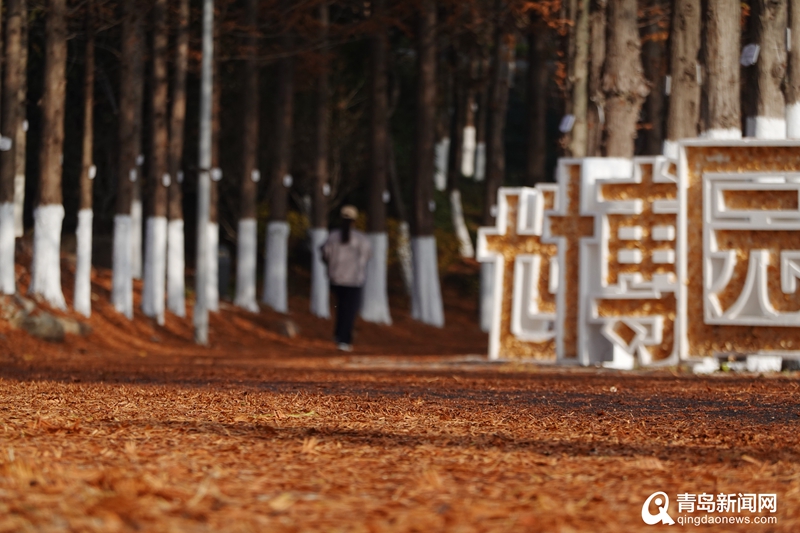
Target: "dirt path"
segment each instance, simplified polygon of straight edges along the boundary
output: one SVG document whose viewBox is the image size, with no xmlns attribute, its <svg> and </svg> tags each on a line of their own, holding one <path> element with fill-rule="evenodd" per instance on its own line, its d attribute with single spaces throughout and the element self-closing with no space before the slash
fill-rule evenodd
<svg viewBox="0 0 800 533">
<path fill-rule="evenodd" d="M 500 531 L 656 531 L 667 526 L 646 526 L 641 517 L 643 501 L 657 490 L 668 494 L 673 519 L 704 516 L 749 519 L 750 524 L 702 526 L 717 531 L 800 531 L 800 386 L 796 375 L 693 377 L 666 371 L 627 374 L 589 369 L 569 370 L 483 362 L 487 339 L 475 327 L 474 307 L 450 306 L 445 330 L 422 327 L 398 310 L 392 328 L 358 324 L 356 353 L 344 355 L 332 349 L 330 323 L 301 312 L 307 301 L 295 296 L 292 316 L 301 333 L 291 340 L 279 332 L 285 317 L 265 312 L 256 315 L 228 309 L 212 318 L 212 347 L 200 349 L 191 344 L 191 322 L 170 316 L 164 329 L 139 316 L 131 324 L 111 310 L 106 298 L 108 277 L 97 277 L 93 334 L 47 345 L 0 323 L 0 531 L 243 531 Z M 777 494 L 776 513 L 678 513 L 678 493 L 720 495 Z M 778 522 L 756 525 L 762 515 Z"/>
</svg>

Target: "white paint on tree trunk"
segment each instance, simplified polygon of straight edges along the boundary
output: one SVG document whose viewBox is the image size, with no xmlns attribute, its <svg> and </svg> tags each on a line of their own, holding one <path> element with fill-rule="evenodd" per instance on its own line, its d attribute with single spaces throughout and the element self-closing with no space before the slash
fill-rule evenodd
<svg viewBox="0 0 800 533">
<path fill-rule="evenodd" d="M 755 120 L 755 137 L 759 139 L 786 139 L 787 131 L 787 125 L 785 117 L 767 117 L 757 116 Z"/>
<path fill-rule="evenodd" d="M 144 271 L 144 280 L 142 298 L 142 310 L 147 317 L 156 318 L 158 325 L 164 325 L 165 302 L 166 261 L 167 233 L 167 217 L 160 216 L 158 217 L 147 217 L 146 222 L 145 256 Z"/>
<path fill-rule="evenodd" d="M 423 236 L 421 237 L 412 237 L 411 242 L 413 265 L 412 318 L 433 326 L 440 327 L 444 326 L 443 304 L 441 294 L 439 279 L 436 240 L 434 236 Z"/>
<path fill-rule="evenodd" d="M 400 265 L 402 277 L 408 294 L 411 295 L 413 291 L 413 276 L 412 257 L 410 241 L 410 235 L 409 224 L 406 222 L 401 222 L 399 226 L 397 247 L 396 251 Z"/>
<path fill-rule="evenodd" d="M 800 138 L 800 101 L 795 103 L 789 104 L 786 107 L 787 134 L 787 138 L 794 139 Z"/>
<path fill-rule="evenodd" d="M 143 271 L 142 268 L 142 204 L 141 200 L 135 199 L 131 205 L 131 232 L 132 230 L 131 243 L 132 248 L 131 255 L 131 271 L 133 279 L 141 279 Z"/>
<path fill-rule="evenodd" d="M 480 285 L 480 326 L 482 331 L 486 332 L 490 332 L 493 313 L 494 281 L 495 262 L 481 262 Z"/>
<path fill-rule="evenodd" d="M 742 138 L 742 131 L 738 128 L 720 128 L 716 129 L 711 129 L 706 131 L 701 137 L 708 139 L 723 140 L 738 140 Z M 677 160 L 677 151 L 675 157 Z"/>
<path fill-rule="evenodd" d="M 90 207 L 78 211 L 78 223 L 76 231 L 77 248 L 76 253 L 76 264 L 73 305 L 77 312 L 87 317 L 91 316 L 91 277 L 93 225 L 93 211 Z"/>
<path fill-rule="evenodd" d="M 486 146 L 484 142 L 478 143 L 476 148 L 475 167 L 475 171 L 474 176 L 476 181 L 483 181 L 485 178 L 486 156 Z"/>
<path fill-rule="evenodd" d="M 180 317 L 185 317 L 186 313 L 185 298 L 185 280 L 184 273 L 185 267 L 184 244 L 184 222 L 181 218 L 168 221 L 167 258 L 167 306 L 169 311 Z"/>
<path fill-rule="evenodd" d="M 449 137 L 444 137 L 435 145 L 435 169 L 434 180 L 436 189 L 443 192 L 446 188 L 447 178 L 448 160 L 450 141 Z"/>
<path fill-rule="evenodd" d="M 117 311 L 123 314 L 129 319 L 133 319 L 133 289 L 131 263 L 133 248 L 131 243 L 132 237 L 132 219 L 131 215 L 116 214 L 114 220 L 114 236 L 112 266 L 112 303 Z"/>
<path fill-rule="evenodd" d="M 288 223 L 284 221 L 272 221 L 267 224 L 265 255 L 266 255 L 262 302 L 278 312 L 284 313 L 288 312 L 287 281 L 288 259 L 288 240 L 290 228 Z"/>
<path fill-rule="evenodd" d="M 0 205 L 0 293 L 10 295 L 16 293 L 15 274 L 15 207 L 13 202 L 6 202 Z"/>
<path fill-rule="evenodd" d="M 14 180 L 14 204 L 15 208 L 14 212 L 15 222 L 15 237 L 22 237 L 24 233 L 24 221 L 23 217 L 24 213 L 25 185 L 25 174 L 16 174 Z"/>
<path fill-rule="evenodd" d="M 471 258 L 475 255 L 474 249 L 468 229 L 465 222 L 460 192 L 459 190 L 453 190 L 450 194 L 452 222 L 459 242 L 459 251 L 462 257 Z"/>
<path fill-rule="evenodd" d="M 34 236 L 33 259 L 29 292 L 34 295 L 40 295 L 53 307 L 64 310 L 66 306 L 61 286 L 60 252 L 62 223 L 64 216 L 64 209 L 61 204 L 39 205 L 34 211 Z"/>
<path fill-rule="evenodd" d="M 259 310 L 256 299 L 257 259 L 257 220 L 252 218 L 239 219 L 238 227 L 237 248 L 237 265 L 235 305 L 252 312 L 258 312 Z"/>
<path fill-rule="evenodd" d="M 316 316 L 323 318 L 330 318 L 329 287 L 329 281 L 326 264 L 323 262 L 321 249 L 328 237 L 328 230 L 325 228 L 311 228 L 309 232 L 311 247 L 311 281 L 310 312 Z"/>
<path fill-rule="evenodd" d="M 219 227 L 217 223 L 213 222 L 208 222 L 208 252 L 207 289 L 207 307 L 210 312 L 217 312 L 219 308 Z"/>
<path fill-rule="evenodd" d="M 390 325 L 392 321 L 388 301 L 387 276 L 388 235 L 384 232 L 367 234 L 371 248 L 371 255 L 366 267 L 366 277 L 362 295 L 361 316 L 365 321 Z"/>
<path fill-rule="evenodd" d="M 476 137 L 476 128 L 473 126 L 465 126 L 463 132 L 462 154 L 461 171 L 462 175 L 466 177 L 472 177 L 475 172 Z"/>
</svg>

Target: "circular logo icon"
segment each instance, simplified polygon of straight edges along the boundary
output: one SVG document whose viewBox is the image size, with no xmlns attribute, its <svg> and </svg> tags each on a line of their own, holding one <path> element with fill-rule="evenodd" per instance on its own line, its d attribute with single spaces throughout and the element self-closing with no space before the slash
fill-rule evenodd
<svg viewBox="0 0 800 533">
<path fill-rule="evenodd" d="M 667 511 L 669 506 L 669 498 L 666 493 L 661 490 L 650 495 L 644 503 L 641 512 L 642 520 L 649 525 L 654 525 L 659 523 L 663 524 L 672 525 L 675 523 Z M 658 513 L 654 514 L 649 510 L 653 503 L 658 510 Z"/>
</svg>

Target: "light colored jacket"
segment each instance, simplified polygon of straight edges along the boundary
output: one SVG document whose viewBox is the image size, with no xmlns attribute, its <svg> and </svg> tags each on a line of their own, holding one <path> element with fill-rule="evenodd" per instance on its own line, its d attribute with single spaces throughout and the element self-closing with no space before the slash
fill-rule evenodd
<svg viewBox="0 0 800 533">
<path fill-rule="evenodd" d="M 366 265 L 371 255 L 371 245 L 365 234 L 357 230 L 351 228 L 349 242 L 345 244 L 341 242 L 341 230 L 335 230 L 330 233 L 326 242 L 322 247 L 323 258 L 327 264 L 330 282 L 334 285 L 357 287 L 363 286 L 366 274 Z"/>
</svg>

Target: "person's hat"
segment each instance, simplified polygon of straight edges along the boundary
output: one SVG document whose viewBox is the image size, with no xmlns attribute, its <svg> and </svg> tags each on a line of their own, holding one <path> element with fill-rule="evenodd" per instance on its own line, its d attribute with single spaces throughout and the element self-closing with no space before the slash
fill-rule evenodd
<svg viewBox="0 0 800 533">
<path fill-rule="evenodd" d="M 356 207 L 352 205 L 346 205 L 341 208 L 340 214 L 342 218 L 348 220 L 356 220 L 358 216 L 358 211 Z"/>
</svg>

